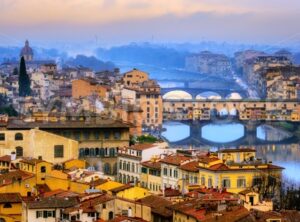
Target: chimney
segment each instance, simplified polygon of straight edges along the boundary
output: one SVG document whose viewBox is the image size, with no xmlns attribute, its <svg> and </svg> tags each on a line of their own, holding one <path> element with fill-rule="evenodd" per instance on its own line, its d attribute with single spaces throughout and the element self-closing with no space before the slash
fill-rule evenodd
<svg viewBox="0 0 300 222">
<path fill-rule="evenodd" d="M 16 153 L 15 152 L 11 152 L 11 161 L 17 160 L 16 159 Z"/>
</svg>

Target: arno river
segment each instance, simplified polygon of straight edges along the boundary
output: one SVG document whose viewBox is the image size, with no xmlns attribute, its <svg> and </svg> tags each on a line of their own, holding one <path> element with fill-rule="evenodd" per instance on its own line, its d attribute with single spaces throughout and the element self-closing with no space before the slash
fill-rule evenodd
<svg viewBox="0 0 300 222">
<path fill-rule="evenodd" d="M 299 139 L 293 138 L 293 134 L 277 128 L 264 124 L 258 125 L 250 140 L 242 139 L 249 137 L 248 133 L 243 124 L 234 122 L 199 124 L 184 123 L 171 121 L 173 122 L 165 122 L 163 125 L 164 130 L 161 135 L 174 147 L 183 147 L 187 148 L 191 147 L 206 150 L 216 150 L 224 148 L 231 148 L 242 147 L 243 145 L 248 146 L 255 147 L 257 151 L 257 158 L 265 159 L 285 168 L 283 174 L 285 182 L 288 183 L 291 181 L 300 185 L 300 175 L 299 171 L 300 167 L 300 150 Z M 235 144 L 236 140 L 240 143 Z"/>
</svg>

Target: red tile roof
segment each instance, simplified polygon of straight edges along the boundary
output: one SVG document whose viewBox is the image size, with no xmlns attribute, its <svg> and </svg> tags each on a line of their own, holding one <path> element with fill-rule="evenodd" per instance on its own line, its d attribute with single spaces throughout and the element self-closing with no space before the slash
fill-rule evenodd
<svg viewBox="0 0 300 222">
<path fill-rule="evenodd" d="M 178 166 L 185 161 L 189 160 L 190 158 L 191 160 L 191 157 L 183 156 L 185 155 L 176 154 L 175 155 L 171 155 L 167 156 L 160 161 L 163 163 L 164 163 Z"/>
<path fill-rule="evenodd" d="M 0 159 L 0 161 L 5 162 L 11 162 L 11 156 L 9 155 L 4 155 L 6 156 L 1 156 Z"/>
<path fill-rule="evenodd" d="M 197 160 L 193 160 L 195 161 L 192 161 L 182 164 L 179 168 L 183 170 L 193 172 L 197 172 L 199 171 L 198 167 L 199 165 L 199 161 Z"/>
<path fill-rule="evenodd" d="M 1 193 L 0 196 L 0 203 L 21 203 L 22 201 L 22 199 L 19 193 Z"/>
<path fill-rule="evenodd" d="M 156 146 L 154 144 L 150 144 L 146 143 L 144 144 L 136 144 L 129 147 L 130 149 L 139 150 L 140 151 L 154 147 Z"/>
<path fill-rule="evenodd" d="M 161 165 L 160 161 L 153 161 L 149 160 L 151 161 L 146 161 L 141 163 L 141 165 L 149 168 L 156 169 L 161 169 Z"/>
</svg>

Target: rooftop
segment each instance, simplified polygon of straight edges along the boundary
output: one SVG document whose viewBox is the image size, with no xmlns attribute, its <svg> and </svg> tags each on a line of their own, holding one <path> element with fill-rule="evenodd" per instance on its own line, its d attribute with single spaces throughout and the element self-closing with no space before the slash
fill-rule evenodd
<svg viewBox="0 0 300 222">
<path fill-rule="evenodd" d="M 174 154 L 172 155 L 167 156 L 161 160 L 162 163 L 174 165 L 178 166 L 185 161 L 189 160 L 191 158 L 183 155 L 178 154 Z"/>
<path fill-rule="evenodd" d="M 0 203 L 21 203 L 22 201 L 21 195 L 18 193 L 1 193 L 0 196 Z"/>
<path fill-rule="evenodd" d="M 27 202 L 27 207 L 30 209 L 47 209 L 62 208 L 66 208 L 74 206 L 78 204 L 78 198 L 76 197 L 67 197 L 63 198 L 53 197 L 48 197 L 46 198 L 40 198 L 33 201 L 31 201 Z"/>
</svg>

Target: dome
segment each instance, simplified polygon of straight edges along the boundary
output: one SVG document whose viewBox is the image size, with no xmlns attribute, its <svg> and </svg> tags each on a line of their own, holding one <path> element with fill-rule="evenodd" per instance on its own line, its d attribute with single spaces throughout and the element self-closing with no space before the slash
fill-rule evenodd
<svg viewBox="0 0 300 222">
<path fill-rule="evenodd" d="M 236 92 L 234 92 L 230 94 L 225 98 L 232 100 L 241 100 L 242 98 L 242 96 L 238 93 Z"/>
<path fill-rule="evenodd" d="M 205 92 L 201 93 L 196 96 L 196 99 L 200 100 L 204 100 L 208 99 L 213 100 L 218 100 L 223 98 L 217 93 L 210 91 Z"/>
<path fill-rule="evenodd" d="M 29 45 L 28 39 L 27 41 L 26 39 L 25 45 L 22 49 L 20 55 L 21 57 L 24 56 L 28 55 L 33 56 L 33 50 L 32 49 Z"/>
<path fill-rule="evenodd" d="M 167 99 L 180 100 L 190 100 L 192 99 L 192 95 L 184 91 L 180 90 L 174 90 L 169 92 L 164 95 L 163 94 L 163 99 Z"/>
</svg>

